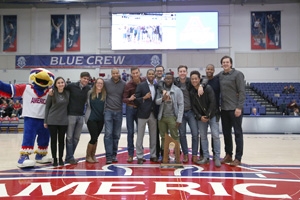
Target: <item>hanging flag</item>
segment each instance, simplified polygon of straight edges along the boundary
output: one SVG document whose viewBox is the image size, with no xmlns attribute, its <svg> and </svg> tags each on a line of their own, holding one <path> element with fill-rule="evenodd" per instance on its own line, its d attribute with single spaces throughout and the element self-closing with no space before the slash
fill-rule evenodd
<svg viewBox="0 0 300 200">
<path fill-rule="evenodd" d="M 66 47 L 67 51 L 80 51 L 80 15 L 67 15 L 67 36 Z"/>
<path fill-rule="evenodd" d="M 17 16 L 15 15 L 11 15 L 7 16 L 3 16 L 3 51 L 6 52 L 16 52 L 17 50 Z"/>
<path fill-rule="evenodd" d="M 280 11 L 270 11 L 266 12 L 251 12 L 251 48 L 252 50 L 273 49 L 281 49 L 281 15 Z"/>
<path fill-rule="evenodd" d="M 64 20 L 65 16 L 63 15 L 51 15 L 51 36 L 50 47 L 50 51 L 55 52 L 65 51 L 64 50 Z"/>
</svg>

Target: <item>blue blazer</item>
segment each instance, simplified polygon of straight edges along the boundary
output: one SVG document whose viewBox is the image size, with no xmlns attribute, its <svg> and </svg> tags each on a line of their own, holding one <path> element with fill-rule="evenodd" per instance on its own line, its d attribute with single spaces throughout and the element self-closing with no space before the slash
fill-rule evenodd
<svg viewBox="0 0 300 200">
<path fill-rule="evenodd" d="M 155 103 L 156 95 L 158 94 L 155 94 L 155 97 L 152 101 L 152 98 L 149 98 L 145 100 L 143 100 L 143 98 L 149 91 L 150 93 L 150 89 L 147 81 L 145 81 L 137 85 L 136 91 L 135 94 L 136 99 L 134 101 L 138 108 L 137 109 L 137 117 L 140 118 L 145 119 L 149 118 L 149 117 L 152 111 L 154 114 L 155 118 L 157 118 L 158 111 L 158 107 Z M 155 83 L 154 85 L 155 93 L 157 89 L 157 85 Z"/>
</svg>

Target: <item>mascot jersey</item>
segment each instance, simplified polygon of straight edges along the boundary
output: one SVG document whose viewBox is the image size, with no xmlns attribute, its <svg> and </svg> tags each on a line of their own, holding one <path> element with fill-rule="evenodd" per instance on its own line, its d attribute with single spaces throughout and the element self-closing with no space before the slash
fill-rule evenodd
<svg viewBox="0 0 300 200">
<path fill-rule="evenodd" d="M 48 94 L 48 90 L 45 91 L 44 95 L 40 97 L 36 94 L 34 89 L 32 85 L 27 85 L 23 84 L 25 85 L 21 85 L 18 88 L 17 94 L 20 92 L 24 94 L 22 95 L 23 101 L 23 105 L 22 116 L 25 117 L 29 117 L 33 118 L 44 119 L 45 111 L 45 107 L 46 101 Z M 22 91 L 23 89 L 23 93 Z"/>
</svg>

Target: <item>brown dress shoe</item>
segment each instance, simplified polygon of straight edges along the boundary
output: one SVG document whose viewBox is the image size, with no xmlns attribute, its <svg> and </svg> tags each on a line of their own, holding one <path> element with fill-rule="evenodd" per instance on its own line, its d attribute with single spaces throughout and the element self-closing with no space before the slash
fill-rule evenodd
<svg viewBox="0 0 300 200">
<path fill-rule="evenodd" d="M 237 166 L 241 164 L 241 162 L 237 159 L 233 160 L 235 161 L 230 162 L 230 166 L 236 167 Z"/>
<path fill-rule="evenodd" d="M 185 163 L 187 163 L 189 160 L 188 155 L 184 155 L 182 162 Z"/>
<path fill-rule="evenodd" d="M 151 157 L 150 160 L 152 162 L 158 162 L 158 161 L 157 157 Z"/>
<path fill-rule="evenodd" d="M 143 159 L 138 159 L 137 162 L 139 164 L 143 164 Z"/>
<path fill-rule="evenodd" d="M 127 160 L 128 163 L 132 163 L 133 161 L 133 156 L 129 156 Z"/>
<path fill-rule="evenodd" d="M 192 157 L 192 161 L 195 165 L 196 163 L 197 165 L 198 159 L 197 155 L 193 155 Z"/>
<path fill-rule="evenodd" d="M 231 156 L 229 154 L 225 154 L 227 155 L 222 159 L 221 164 L 230 163 L 233 161 Z"/>
</svg>

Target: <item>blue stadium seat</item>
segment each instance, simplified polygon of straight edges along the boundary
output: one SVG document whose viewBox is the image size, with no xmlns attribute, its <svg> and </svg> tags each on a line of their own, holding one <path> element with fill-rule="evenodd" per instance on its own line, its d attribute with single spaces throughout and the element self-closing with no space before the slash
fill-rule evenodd
<svg viewBox="0 0 300 200">
<path fill-rule="evenodd" d="M 261 115 L 266 115 L 266 107 L 264 106 L 260 106 L 259 108 L 258 106 L 258 111 L 260 114 Z"/>
<path fill-rule="evenodd" d="M 249 106 L 244 105 L 243 110 L 243 114 L 246 115 L 250 115 L 251 111 L 251 107 Z"/>
</svg>

